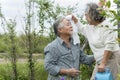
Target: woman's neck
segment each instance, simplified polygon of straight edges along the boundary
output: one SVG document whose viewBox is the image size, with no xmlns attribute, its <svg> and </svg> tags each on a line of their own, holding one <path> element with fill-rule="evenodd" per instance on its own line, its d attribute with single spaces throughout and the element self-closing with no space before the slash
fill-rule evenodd
<svg viewBox="0 0 120 80">
<path fill-rule="evenodd" d="M 96 26 L 102 22 L 90 22 L 90 25 L 92 25 Z"/>
</svg>

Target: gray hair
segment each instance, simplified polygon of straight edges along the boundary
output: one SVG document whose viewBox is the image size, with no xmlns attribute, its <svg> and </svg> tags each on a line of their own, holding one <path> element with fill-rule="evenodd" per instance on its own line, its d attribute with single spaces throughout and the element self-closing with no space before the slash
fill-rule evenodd
<svg viewBox="0 0 120 80">
<path fill-rule="evenodd" d="M 89 3 L 88 2 L 87 7 L 85 11 L 85 14 L 88 14 L 91 20 L 95 22 L 103 22 L 105 20 L 105 16 L 104 16 L 100 13 L 103 11 L 97 4 L 93 3 Z"/>
<path fill-rule="evenodd" d="M 56 36 L 59 36 L 58 29 L 64 27 L 64 24 L 61 22 L 66 18 L 62 17 L 58 19 L 53 23 L 53 26 L 54 32 Z"/>
</svg>

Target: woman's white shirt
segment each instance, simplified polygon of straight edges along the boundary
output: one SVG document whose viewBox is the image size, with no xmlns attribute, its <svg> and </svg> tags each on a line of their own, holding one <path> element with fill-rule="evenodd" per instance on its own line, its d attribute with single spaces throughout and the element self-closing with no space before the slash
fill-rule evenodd
<svg viewBox="0 0 120 80">
<path fill-rule="evenodd" d="M 103 57 L 105 49 L 106 50 L 111 51 L 115 51 L 119 50 L 119 43 L 118 45 L 116 38 L 117 40 L 118 35 L 116 30 L 115 32 L 114 29 L 118 27 L 113 27 L 112 23 L 111 25 L 110 22 L 106 21 L 105 21 L 100 24 L 96 26 L 90 25 L 82 25 L 79 21 L 76 25 L 78 26 L 79 30 L 79 32 L 85 36 L 88 40 L 90 47 L 94 55 L 96 61 L 99 62 L 100 62 Z M 108 26 L 110 27 L 105 27 Z"/>
</svg>

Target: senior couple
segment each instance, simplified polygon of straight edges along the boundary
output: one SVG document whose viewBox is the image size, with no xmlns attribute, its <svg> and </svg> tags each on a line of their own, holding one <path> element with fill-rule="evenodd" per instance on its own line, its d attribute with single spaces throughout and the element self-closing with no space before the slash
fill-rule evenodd
<svg viewBox="0 0 120 80">
<path fill-rule="evenodd" d="M 69 77 L 69 80 L 80 80 L 80 73 L 82 73 L 80 70 L 80 64 L 84 64 L 91 65 L 95 60 L 96 64 L 95 67 L 91 76 L 91 79 L 89 80 L 95 80 L 95 76 L 96 72 L 104 72 L 106 67 L 108 67 L 110 70 L 114 78 L 114 80 L 120 80 L 118 79 L 118 75 L 120 72 L 120 58 L 119 60 L 120 54 L 120 50 L 119 45 L 116 40 L 118 35 L 116 34 L 118 33 L 110 28 L 111 27 L 115 27 L 111 24 L 113 23 L 108 22 L 106 18 L 100 14 L 101 10 L 100 10 L 97 8 L 101 7 L 94 3 L 88 3 L 85 12 L 85 16 L 88 24 L 86 25 L 82 25 L 74 15 L 72 15 L 72 19 L 74 22 L 74 23 L 78 29 L 79 33 L 80 33 L 86 37 L 88 41 L 90 47 L 93 53 L 93 55 L 88 55 L 84 54 L 82 50 L 80 48 L 80 43 L 74 44 L 74 40 L 72 36 L 73 34 L 73 27 L 71 24 L 70 20 L 69 20 L 64 17 L 62 17 L 55 21 L 53 25 L 55 36 L 56 34 L 57 38 L 46 46 L 44 50 L 45 58 L 45 63 L 44 65 L 47 72 L 48 70 L 49 75 L 48 76 L 48 80 L 67 80 Z M 109 27 L 106 27 L 106 25 L 111 26 Z"/>
</svg>

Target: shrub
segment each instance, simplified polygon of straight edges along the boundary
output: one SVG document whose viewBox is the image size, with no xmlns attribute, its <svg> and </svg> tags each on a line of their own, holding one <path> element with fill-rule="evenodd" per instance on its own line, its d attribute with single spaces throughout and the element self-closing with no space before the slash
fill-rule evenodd
<svg viewBox="0 0 120 80">
<path fill-rule="evenodd" d="M 4 64 L 0 64 L 0 80 L 12 80 L 13 78 L 12 79 L 13 75 L 11 63 L 2 63 Z M 18 80 L 29 80 L 29 71 L 28 64 L 23 62 L 24 63 L 17 63 L 18 78 Z M 47 80 L 47 73 L 48 72 L 44 71 L 43 63 L 39 62 L 38 61 L 35 65 L 35 80 Z"/>
</svg>

